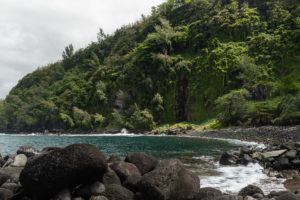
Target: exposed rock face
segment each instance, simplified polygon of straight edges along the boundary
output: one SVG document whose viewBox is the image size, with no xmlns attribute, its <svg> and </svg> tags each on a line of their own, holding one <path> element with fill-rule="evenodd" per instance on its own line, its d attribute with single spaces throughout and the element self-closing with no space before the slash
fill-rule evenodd
<svg viewBox="0 0 300 200">
<path fill-rule="evenodd" d="M 186 200 L 193 199 L 200 189 L 200 181 L 197 175 L 183 168 L 182 164 L 179 160 L 175 159 L 165 160 L 159 163 L 154 170 L 144 175 L 139 183 L 139 191 L 143 194 L 144 199 L 149 200 L 155 199 L 158 200 Z"/>
<path fill-rule="evenodd" d="M 146 153 L 142 152 L 135 152 L 128 154 L 128 155 L 125 160 L 125 161 L 133 164 L 138 168 L 142 175 L 149 172 L 155 168 L 158 162 L 155 158 L 152 157 L 147 155 Z"/>
<path fill-rule="evenodd" d="M 34 199 L 46 199 L 56 194 L 60 189 L 64 188 L 73 187 L 80 184 L 90 182 L 99 179 L 100 181 L 107 169 L 106 157 L 94 146 L 89 144 L 74 144 L 61 149 L 53 150 L 48 153 L 29 161 L 21 173 L 20 177 L 20 181 L 27 193 L 34 197 Z"/>
<path fill-rule="evenodd" d="M 249 185 L 247 186 L 240 191 L 238 195 L 245 197 L 248 196 L 253 196 L 253 195 L 258 193 L 263 194 L 264 194 L 262 190 L 256 186 L 252 185 Z"/>
<path fill-rule="evenodd" d="M 140 175 L 141 175 L 140 172 L 136 166 L 130 163 L 122 161 L 118 162 L 116 162 L 111 165 L 111 169 L 115 171 L 123 183 L 127 177 L 135 174 Z"/>
<path fill-rule="evenodd" d="M 106 197 L 110 200 L 134 200 L 135 198 L 135 197 L 134 193 L 124 187 L 120 185 L 114 184 L 107 184 L 109 185 L 105 185 L 106 191 L 105 189 L 104 196 Z"/>
<path fill-rule="evenodd" d="M 34 156 L 40 153 L 39 152 L 36 148 L 35 148 L 31 146 L 22 146 L 17 150 L 17 154 L 23 154 L 27 156 L 28 157 Z"/>
</svg>

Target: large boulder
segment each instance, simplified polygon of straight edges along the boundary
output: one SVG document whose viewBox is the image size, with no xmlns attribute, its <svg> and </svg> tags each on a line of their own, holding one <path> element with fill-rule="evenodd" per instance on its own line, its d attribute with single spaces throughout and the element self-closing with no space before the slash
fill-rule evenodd
<svg viewBox="0 0 300 200">
<path fill-rule="evenodd" d="M 170 160 L 166 160 L 162 161 L 157 165 L 155 169 L 148 173 L 144 175 L 139 183 L 139 190 L 142 194 L 144 199 L 149 200 L 155 199 L 156 200 L 188 200 L 193 199 L 200 189 L 200 181 L 198 176 L 192 172 L 185 169 L 180 161 L 176 159 L 172 159 Z"/>
<path fill-rule="evenodd" d="M 199 192 L 195 197 L 194 200 L 215 200 L 217 197 L 222 196 L 222 192 L 219 190 L 212 188 L 208 187 L 206 188 L 201 188 Z"/>
<path fill-rule="evenodd" d="M 115 171 L 121 180 L 122 182 L 126 180 L 127 177 L 135 174 L 140 175 L 141 175 L 140 172 L 136 166 L 130 163 L 122 161 L 118 162 L 116 162 L 111 165 L 110 168 Z"/>
<path fill-rule="evenodd" d="M 27 193 L 35 199 L 46 199 L 56 194 L 61 188 L 71 188 L 80 184 L 86 183 L 102 179 L 103 174 L 107 171 L 107 165 L 105 156 L 94 146 L 90 144 L 74 144 L 61 149 L 54 150 L 28 161 L 20 176 L 20 181 Z"/>
<path fill-rule="evenodd" d="M 263 191 L 258 187 L 253 185 L 249 185 L 240 190 L 239 194 L 237 195 L 245 197 L 248 196 L 253 196 L 255 194 L 259 193 L 264 195 Z"/>
<path fill-rule="evenodd" d="M 39 152 L 36 148 L 35 148 L 31 146 L 22 146 L 17 150 L 17 154 L 23 154 L 27 156 L 28 157 L 34 156 L 40 153 Z"/>
<path fill-rule="evenodd" d="M 155 168 L 158 162 L 155 158 L 152 157 L 147 155 L 146 153 L 142 152 L 135 152 L 128 154 L 128 155 L 125 160 L 127 162 L 134 164 L 140 171 L 142 175 L 149 172 Z"/>
<path fill-rule="evenodd" d="M 114 184 L 107 184 L 109 185 L 105 185 L 105 191 L 103 195 L 108 199 L 111 200 L 134 200 L 135 198 L 135 197 L 134 193 L 124 187 L 120 185 Z"/>
</svg>

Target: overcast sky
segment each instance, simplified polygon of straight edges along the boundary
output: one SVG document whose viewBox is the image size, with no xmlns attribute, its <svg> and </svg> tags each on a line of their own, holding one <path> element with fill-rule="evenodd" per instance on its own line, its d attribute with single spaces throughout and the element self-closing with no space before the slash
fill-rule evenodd
<svg viewBox="0 0 300 200">
<path fill-rule="evenodd" d="M 92 41 L 97 41 L 96 36 L 100 27 L 102 27 L 105 33 L 112 33 L 115 29 L 124 25 L 135 21 L 141 17 L 141 14 L 150 14 L 152 6 L 156 6 L 165 0 L 0 0 L 0 98 L 4 98 L 12 87 L 25 75 L 31 72 L 37 68 L 56 61 L 60 59 L 65 46 L 72 43 L 75 49 L 87 46 Z"/>
</svg>

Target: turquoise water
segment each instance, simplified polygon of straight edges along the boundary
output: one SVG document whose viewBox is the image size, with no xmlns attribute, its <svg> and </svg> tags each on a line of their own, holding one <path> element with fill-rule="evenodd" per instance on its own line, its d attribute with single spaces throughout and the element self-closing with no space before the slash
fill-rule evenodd
<svg viewBox="0 0 300 200">
<path fill-rule="evenodd" d="M 0 151 L 3 155 L 15 153 L 19 146 L 28 145 L 33 146 L 41 151 L 44 147 L 55 146 L 61 147 L 76 143 L 89 143 L 94 145 L 107 155 L 115 154 L 123 158 L 130 152 L 137 152 L 141 151 L 158 158 L 181 158 L 188 157 L 211 156 L 218 156 L 225 151 L 241 145 L 239 144 L 231 143 L 227 141 L 203 139 L 195 138 L 173 137 L 140 136 L 52 136 L 44 135 L 40 136 L 32 135 L 23 136 L 13 135 L 0 135 Z"/>
</svg>

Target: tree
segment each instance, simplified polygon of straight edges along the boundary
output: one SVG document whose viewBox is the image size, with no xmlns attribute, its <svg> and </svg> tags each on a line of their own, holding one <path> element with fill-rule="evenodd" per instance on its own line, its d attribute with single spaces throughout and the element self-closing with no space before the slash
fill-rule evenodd
<svg viewBox="0 0 300 200">
<path fill-rule="evenodd" d="M 247 109 L 246 102 L 246 98 L 251 95 L 250 94 L 247 90 L 243 89 L 239 90 L 234 90 L 223 96 L 218 98 L 216 101 L 216 106 L 220 113 L 218 116 L 218 118 L 222 124 L 226 125 L 237 125 L 238 121 L 242 121 L 246 115 Z"/>
<path fill-rule="evenodd" d="M 87 112 L 76 107 L 73 107 L 73 114 L 75 125 L 76 126 L 81 129 L 88 129 L 92 127 L 91 124 L 92 120 L 91 122 L 91 117 L 88 112 Z"/>
</svg>

